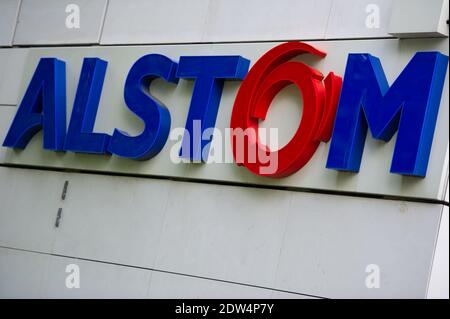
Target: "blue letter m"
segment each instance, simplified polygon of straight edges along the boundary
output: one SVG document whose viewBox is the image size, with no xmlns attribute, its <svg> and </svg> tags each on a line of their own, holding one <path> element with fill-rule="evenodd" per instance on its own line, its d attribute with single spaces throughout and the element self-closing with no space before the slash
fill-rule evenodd
<svg viewBox="0 0 450 319">
<path fill-rule="evenodd" d="M 448 61 L 448 57 L 437 52 L 417 52 L 390 88 L 387 81 L 379 59 L 369 54 L 349 54 L 328 157 L 326 168 L 355 172 L 359 171 L 368 126 L 374 138 L 389 141 L 398 129 L 398 133 L 391 165 L 391 173 L 396 173 L 404 175 L 425 176 L 431 148 Z"/>
</svg>

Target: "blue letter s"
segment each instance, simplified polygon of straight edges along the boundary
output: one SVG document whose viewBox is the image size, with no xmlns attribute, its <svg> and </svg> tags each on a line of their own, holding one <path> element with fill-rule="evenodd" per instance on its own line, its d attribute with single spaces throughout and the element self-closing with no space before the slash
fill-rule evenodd
<svg viewBox="0 0 450 319">
<path fill-rule="evenodd" d="M 124 94 L 125 101 L 129 109 L 141 118 L 144 122 L 145 126 L 143 132 L 139 135 L 134 137 L 130 136 L 126 133 L 116 129 L 113 134 L 108 147 L 108 151 L 119 156 L 140 160 L 147 160 L 159 153 L 164 146 L 169 134 L 171 120 L 168 109 L 147 93 L 149 87 L 152 80 L 159 77 L 164 78 L 167 82 L 178 83 L 175 74 L 178 65 L 165 56 L 157 54 L 150 54 L 142 57 L 135 62 L 128 74 L 125 85 Z"/>
</svg>

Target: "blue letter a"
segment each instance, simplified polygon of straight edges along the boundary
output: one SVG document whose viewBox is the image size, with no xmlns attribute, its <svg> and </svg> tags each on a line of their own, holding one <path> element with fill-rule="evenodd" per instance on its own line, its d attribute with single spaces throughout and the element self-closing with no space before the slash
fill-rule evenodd
<svg viewBox="0 0 450 319">
<path fill-rule="evenodd" d="M 15 117 L 4 141 L 3 146 L 14 148 L 25 148 L 31 138 L 43 127 L 43 147 L 50 150 L 61 151 L 63 150 L 66 128 L 66 89 L 65 62 L 54 58 L 42 58 L 39 63 L 17 111 Z"/>
</svg>

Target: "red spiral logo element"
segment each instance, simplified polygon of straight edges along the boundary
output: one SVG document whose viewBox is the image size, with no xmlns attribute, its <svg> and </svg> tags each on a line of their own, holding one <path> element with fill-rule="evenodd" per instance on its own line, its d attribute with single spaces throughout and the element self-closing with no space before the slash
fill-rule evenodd
<svg viewBox="0 0 450 319">
<path fill-rule="evenodd" d="M 272 177 L 283 177 L 293 174 L 304 166 L 313 155 L 321 141 L 328 142 L 331 136 L 339 96 L 342 83 L 342 79 L 331 72 L 326 78 L 323 85 L 323 76 L 320 72 L 301 62 L 294 62 L 289 60 L 299 55 L 307 53 L 323 58 L 326 54 L 310 45 L 300 42 L 288 42 L 277 46 L 265 53 L 253 66 L 242 83 L 237 95 L 233 108 L 230 126 L 232 134 L 231 139 L 234 159 L 238 165 L 242 165 L 255 174 Z M 303 110 L 302 117 L 297 130 L 292 139 L 282 148 L 273 152 L 258 140 L 258 121 L 265 119 L 272 100 L 280 90 L 291 84 L 295 84 L 303 96 Z M 263 169 L 268 166 L 267 159 L 273 159 L 277 161 L 275 169 L 269 172 Z M 249 153 L 251 149 L 255 150 L 254 154 Z"/>
</svg>

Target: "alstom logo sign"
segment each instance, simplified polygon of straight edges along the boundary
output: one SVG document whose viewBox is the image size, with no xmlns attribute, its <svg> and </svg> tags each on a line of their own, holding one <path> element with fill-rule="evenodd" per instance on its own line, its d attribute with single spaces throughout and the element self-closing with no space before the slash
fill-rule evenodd
<svg viewBox="0 0 450 319">
<path fill-rule="evenodd" d="M 240 56 L 181 56 L 178 63 L 161 54 L 145 54 L 133 64 L 127 76 L 124 87 L 124 99 L 128 108 L 145 123 L 143 131 L 135 137 L 117 129 L 110 135 L 93 131 L 108 62 L 97 58 L 84 58 L 69 125 L 66 127 L 66 77 L 65 62 L 54 58 L 41 58 L 16 113 L 3 145 L 12 148 L 25 148 L 30 140 L 39 130 L 43 129 L 43 147 L 48 150 L 112 155 L 139 160 L 147 160 L 158 154 L 166 144 L 171 126 L 171 114 L 165 106 L 150 94 L 148 88 L 156 77 L 174 83 L 184 77 L 195 81 L 179 157 L 206 162 L 213 134 L 206 138 L 204 133 L 215 126 L 224 80 L 243 80 L 236 97 L 232 111 L 229 136 L 235 161 L 255 174 L 272 177 L 285 177 L 301 169 L 311 158 L 321 142 L 330 142 L 326 168 L 358 173 L 368 129 L 373 138 L 388 141 L 398 132 L 390 172 L 425 177 L 449 58 L 439 52 L 417 52 L 389 87 L 379 59 L 367 53 L 349 54 L 343 79 L 332 72 L 325 77 L 317 70 L 303 63 L 291 61 L 298 55 L 311 54 L 324 59 L 325 53 L 307 44 L 299 42 L 288 42 L 275 47 L 267 52 L 248 71 L 250 61 Z M 296 133 L 284 147 L 273 151 L 259 139 L 259 122 L 265 118 L 272 100 L 280 90 L 293 83 L 303 95 L 303 114 Z M 263 170 L 270 158 L 275 158 L 277 163 L 273 170 Z"/>
</svg>

